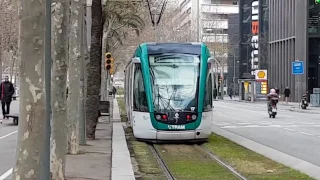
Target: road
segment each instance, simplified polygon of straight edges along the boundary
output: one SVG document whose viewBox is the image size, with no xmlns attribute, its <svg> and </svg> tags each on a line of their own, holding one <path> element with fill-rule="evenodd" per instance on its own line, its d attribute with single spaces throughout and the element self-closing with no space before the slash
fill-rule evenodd
<svg viewBox="0 0 320 180">
<path fill-rule="evenodd" d="M 278 115 L 274 119 L 269 117 L 266 108 L 266 103 L 245 103 L 230 101 L 214 101 L 214 114 L 213 125 L 251 140 L 269 147 L 318 166 L 320 166 L 320 156 L 319 152 L 320 146 L 320 121 L 319 114 L 311 114 L 286 111 L 289 107 L 282 105 L 278 105 Z"/>
<path fill-rule="evenodd" d="M 11 169 L 14 165 L 16 150 L 17 140 L 17 134 L 18 126 L 13 125 L 12 119 L 8 119 L 10 120 L 3 120 L 3 122 L 0 126 L 0 160 L 1 158 L 0 165 L 0 180 L 7 180 L 11 179 L 11 175 L 12 169 Z M 11 105 L 11 112 L 9 113 L 18 113 L 19 111 L 19 105 L 18 101 L 13 101 Z M 0 116 L 2 119 L 2 112 L 1 110 L 1 116 Z"/>
</svg>

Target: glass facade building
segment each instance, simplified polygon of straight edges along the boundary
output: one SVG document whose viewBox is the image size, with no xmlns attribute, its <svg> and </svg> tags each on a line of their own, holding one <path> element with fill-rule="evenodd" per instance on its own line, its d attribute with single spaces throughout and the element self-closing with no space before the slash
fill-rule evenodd
<svg viewBox="0 0 320 180">
<path fill-rule="evenodd" d="M 297 101 L 300 100 L 302 94 L 306 92 L 312 93 L 313 88 L 318 88 L 320 83 L 320 33 L 319 22 L 320 4 L 316 4 L 314 0 L 269 0 L 269 13 L 270 26 L 269 33 L 269 54 L 270 58 L 269 63 L 269 84 L 273 87 L 279 87 L 282 92 L 287 85 L 290 88 L 293 96 L 293 100 Z M 293 75 L 292 68 L 292 62 L 297 60 L 304 61 L 304 74 L 300 75 Z"/>
</svg>

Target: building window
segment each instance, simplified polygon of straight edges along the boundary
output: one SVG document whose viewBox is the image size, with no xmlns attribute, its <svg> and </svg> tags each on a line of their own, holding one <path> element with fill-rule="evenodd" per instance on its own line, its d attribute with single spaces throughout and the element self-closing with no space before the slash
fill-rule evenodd
<svg viewBox="0 0 320 180">
<path fill-rule="evenodd" d="M 238 1 L 233 1 L 232 4 L 234 5 L 238 5 Z"/>
<path fill-rule="evenodd" d="M 203 33 L 207 33 L 222 34 L 228 34 L 228 30 L 227 29 L 213 28 L 203 28 Z"/>
<path fill-rule="evenodd" d="M 211 0 L 211 4 L 221 4 L 221 0 Z"/>
</svg>

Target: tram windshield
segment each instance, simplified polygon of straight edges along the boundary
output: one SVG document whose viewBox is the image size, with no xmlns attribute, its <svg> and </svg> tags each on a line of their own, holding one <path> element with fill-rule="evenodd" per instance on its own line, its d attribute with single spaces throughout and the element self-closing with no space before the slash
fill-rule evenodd
<svg viewBox="0 0 320 180">
<path fill-rule="evenodd" d="M 183 54 L 160 54 L 162 55 L 149 56 L 150 66 L 151 81 L 152 85 L 153 97 L 153 103 L 155 112 L 180 111 L 197 111 L 197 98 L 198 90 L 199 68 L 199 57 L 191 55 Z"/>
</svg>

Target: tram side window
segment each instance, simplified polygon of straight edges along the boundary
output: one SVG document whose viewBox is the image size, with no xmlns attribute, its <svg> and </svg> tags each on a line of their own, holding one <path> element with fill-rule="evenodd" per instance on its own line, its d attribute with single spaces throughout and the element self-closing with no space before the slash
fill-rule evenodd
<svg viewBox="0 0 320 180">
<path fill-rule="evenodd" d="M 211 73 L 208 73 L 206 84 L 205 92 L 204 101 L 204 108 L 203 106 L 204 111 L 211 111 L 212 109 L 212 100 L 213 102 L 212 95 L 213 90 L 212 87 L 212 80 Z"/>
<path fill-rule="evenodd" d="M 147 103 L 146 94 L 144 86 L 143 78 L 141 68 L 141 64 L 136 64 L 135 66 L 134 75 L 133 94 L 133 110 L 135 111 L 146 112 L 148 111 L 148 107 Z"/>
</svg>

